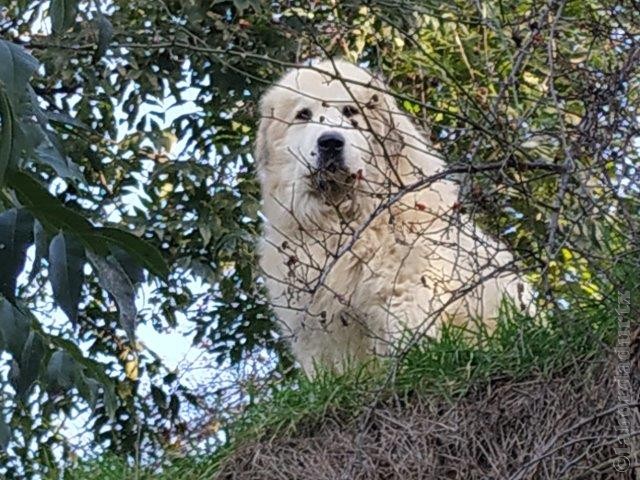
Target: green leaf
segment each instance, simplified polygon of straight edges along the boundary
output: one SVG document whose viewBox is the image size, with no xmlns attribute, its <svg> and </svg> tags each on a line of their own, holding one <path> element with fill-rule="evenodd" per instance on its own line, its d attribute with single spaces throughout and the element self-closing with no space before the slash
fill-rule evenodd
<svg viewBox="0 0 640 480">
<path fill-rule="evenodd" d="M 79 214 L 68 208 L 57 198 L 51 194 L 35 179 L 28 174 L 23 172 L 13 172 L 8 179 L 8 184 L 15 190 L 19 200 L 27 209 L 51 231 L 66 230 L 80 236 L 91 232 L 94 228 L 89 221 Z M 103 244 L 103 250 L 107 249 Z M 97 244 L 94 248 L 98 248 Z"/>
<path fill-rule="evenodd" d="M 78 2 L 74 0 L 51 0 L 49 9 L 53 33 L 59 34 L 65 31 L 74 25 L 76 19 Z"/>
<path fill-rule="evenodd" d="M 45 112 L 44 114 L 49 122 L 52 122 L 66 125 L 70 125 L 83 130 L 91 131 L 90 127 L 83 122 L 65 113 L 59 112 Z"/>
<path fill-rule="evenodd" d="M 90 407 L 93 411 L 96 407 L 99 396 L 99 392 L 102 385 L 100 382 L 92 378 L 88 378 L 81 371 L 79 376 L 78 374 L 77 387 L 80 394 L 88 403 Z"/>
<path fill-rule="evenodd" d="M 113 384 L 102 383 L 103 389 L 103 400 L 105 411 L 110 419 L 114 420 L 118 402 L 117 398 Z"/>
<path fill-rule="evenodd" d="M 129 253 L 117 246 L 110 247 L 112 258 L 119 263 L 126 273 L 131 282 L 135 285 L 145 281 L 144 269 L 139 265 Z"/>
<path fill-rule="evenodd" d="M 112 419 L 114 418 L 118 403 L 113 382 L 104 371 L 103 366 L 94 361 L 87 359 L 77 345 L 68 340 L 54 336 L 53 335 L 50 339 L 51 343 L 71 356 L 75 362 L 84 368 L 84 373 L 86 377 L 95 379 L 100 385 L 103 390 L 103 402 L 108 416 Z"/>
<path fill-rule="evenodd" d="M 259 11 L 261 7 L 261 4 L 259 0 L 233 0 L 233 4 L 239 13 L 243 13 L 244 10 L 251 6 L 254 10 Z M 216 3 L 218 2 L 214 2 L 214 4 Z"/>
<path fill-rule="evenodd" d="M 0 450 L 6 451 L 11 437 L 11 430 L 8 424 L 5 423 L 3 416 L 0 410 Z"/>
<path fill-rule="evenodd" d="M 25 94 L 30 78 L 38 67 L 40 63 L 22 47 L 12 42 L 5 41 L 0 39 L 0 90 L 4 90 L 10 98 L 17 100 Z"/>
<path fill-rule="evenodd" d="M 78 314 L 78 308 L 83 280 L 83 268 L 86 261 L 85 250 L 82 244 L 73 237 L 61 232 L 53 238 L 49 247 L 49 277 L 52 287 L 54 299 L 67 316 L 71 322 L 76 323 Z"/>
<path fill-rule="evenodd" d="M 0 119 L 2 126 L 0 133 L 0 186 L 2 186 L 7 172 L 14 162 L 16 147 L 15 149 L 16 127 L 16 121 L 12 104 L 6 93 L 0 88 Z"/>
<path fill-rule="evenodd" d="M 166 395 L 163 390 L 159 387 L 155 385 L 151 385 L 151 394 L 154 401 L 156 405 L 163 409 L 167 407 L 167 399 Z"/>
<path fill-rule="evenodd" d="M 22 351 L 29 335 L 30 325 L 28 318 L 24 315 L 7 300 L 0 298 L 0 331 L 4 340 L 4 346 L 5 350 L 12 354 L 15 360 L 21 358 Z"/>
<path fill-rule="evenodd" d="M 72 181 L 76 183 L 80 183 L 84 182 L 84 178 L 78 166 L 62 153 L 49 141 L 46 140 L 35 149 L 34 154 L 35 160 L 39 163 L 52 167 L 59 176 Z"/>
<path fill-rule="evenodd" d="M 54 352 L 51 357 L 47 366 L 45 377 L 46 388 L 50 390 L 60 390 L 64 391 L 70 388 L 75 387 L 82 398 L 86 400 L 93 410 L 96 405 L 100 388 L 108 388 L 99 381 L 85 375 L 85 371 L 90 371 L 85 365 L 87 360 L 81 357 L 79 362 L 69 351 L 61 349 Z"/>
<path fill-rule="evenodd" d="M 48 363 L 45 377 L 47 388 L 61 389 L 65 390 L 73 386 L 75 376 L 78 365 L 70 355 L 65 350 L 56 350 L 51 356 Z"/>
<path fill-rule="evenodd" d="M 95 62 L 104 55 L 113 36 L 114 32 L 113 26 L 110 21 L 102 12 L 98 11 L 96 17 L 96 24 L 98 31 L 97 47 L 94 58 Z"/>
<path fill-rule="evenodd" d="M 131 280 L 123 268 L 113 256 L 109 256 L 105 259 L 88 251 L 87 254 L 89 259 L 94 266 L 98 276 L 101 286 L 111 294 L 118 306 L 120 324 L 127 334 L 131 341 L 135 341 L 135 332 L 137 312 L 135 301 L 135 287 Z"/>
<path fill-rule="evenodd" d="M 33 226 L 34 220 L 30 213 L 24 209 L 11 209 L 0 213 L 0 293 L 11 301 L 15 301 L 15 293 L 17 277 L 24 267 L 27 249 L 34 241 Z"/>
<path fill-rule="evenodd" d="M 35 255 L 32 268 L 29 277 L 29 282 L 33 281 L 39 271 L 43 259 L 47 257 L 48 251 L 49 238 L 40 221 L 34 220 L 33 230 L 35 250 Z"/>
<path fill-rule="evenodd" d="M 18 168 L 24 170 L 26 164 L 25 159 L 34 159 L 36 155 L 36 148 L 44 142 L 47 138 L 47 133 L 45 132 L 46 124 L 43 125 L 33 120 L 39 117 L 39 112 L 30 106 L 28 108 L 24 108 L 17 112 L 17 129 L 15 133 L 14 144 L 16 164 Z"/>
<path fill-rule="evenodd" d="M 121 248 L 125 251 L 137 262 L 152 273 L 162 278 L 166 278 L 169 272 L 165 261 L 159 251 L 142 239 L 126 231 L 114 228 L 104 227 L 106 228 L 95 229 L 93 236 L 104 241 Z"/>
<path fill-rule="evenodd" d="M 19 373 L 15 386 L 16 392 L 22 399 L 26 399 L 31 387 L 39 376 L 41 364 L 45 354 L 45 347 L 41 337 L 33 331 L 31 331 L 25 343 L 21 356 L 18 360 L 19 368 Z"/>
</svg>

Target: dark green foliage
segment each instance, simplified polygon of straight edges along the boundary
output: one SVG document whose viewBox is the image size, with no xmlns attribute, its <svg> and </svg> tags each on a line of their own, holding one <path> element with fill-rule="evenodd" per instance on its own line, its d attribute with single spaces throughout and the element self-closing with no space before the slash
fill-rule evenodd
<svg viewBox="0 0 640 480">
<path fill-rule="evenodd" d="M 0 320 L 1 334 L 3 341 L 3 349 L 11 353 L 14 358 L 21 358 L 24 347 L 29 336 L 29 322 L 27 318 L 7 300 L 2 300 L 0 304 Z"/>
<path fill-rule="evenodd" d="M 49 275 L 53 291 L 53 296 L 60 308 L 64 311 L 71 322 L 77 322 L 78 307 L 84 275 L 83 270 L 86 259 L 84 249 L 78 240 L 69 234 L 59 233 L 52 240 L 49 246 Z"/>
<path fill-rule="evenodd" d="M 74 25 L 76 18 L 78 6 L 78 0 L 52 0 L 50 6 L 50 14 L 52 29 L 55 34 L 61 34 Z"/>
<path fill-rule="evenodd" d="M 0 213 L 0 293 L 6 298 L 14 301 L 17 276 L 22 271 L 25 261 L 27 247 L 33 243 L 34 235 L 34 223 L 33 218 L 26 210 L 14 208 Z"/>
</svg>

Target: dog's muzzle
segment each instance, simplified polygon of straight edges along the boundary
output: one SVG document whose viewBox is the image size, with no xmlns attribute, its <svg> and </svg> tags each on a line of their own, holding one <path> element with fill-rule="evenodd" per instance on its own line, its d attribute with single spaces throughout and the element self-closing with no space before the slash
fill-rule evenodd
<svg viewBox="0 0 640 480">
<path fill-rule="evenodd" d="M 313 184 L 317 190 L 326 200 L 334 201 L 341 201 L 349 191 L 354 181 L 353 177 L 347 168 L 345 156 L 345 138 L 341 133 L 333 131 L 322 133 L 317 141 L 317 154 L 316 166 L 315 170 L 312 174 Z"/>
<path fill-rule="evenodd" d="M 333 173 L 339 170 L 345 169 L 345 163 L 344 152 L 345 140 L 342 134 L 335 132 L 325 132 L 317 139 L 318 153 L 318 166 L 317 164 L 318 170 Z"/>
</svg>

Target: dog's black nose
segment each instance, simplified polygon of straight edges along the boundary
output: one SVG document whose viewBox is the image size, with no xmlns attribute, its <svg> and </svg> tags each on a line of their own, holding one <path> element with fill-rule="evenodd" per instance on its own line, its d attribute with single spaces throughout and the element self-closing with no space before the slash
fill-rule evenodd
<svg viewBox="0 0 640 480">
<path fill-rule="evenodd" d="M 325 132 L 317 140 L 319 154 L 318 161 L 318 165 L 319 169 L 330 172 L 334 172 L 340 169 L 344 168 L 344 156 L 343 154 L 345 141 L 342 134 L 335 132 Z"/>
<path fill-rule="evenodd" d="M 343 136 L 339 133 L 335 132 L 326 132 L 319 137 L 317 141 L 321 156 L 323 155 L 332 156 L 336 156 L 342 153 L 345 141 Z"/>
</svg>

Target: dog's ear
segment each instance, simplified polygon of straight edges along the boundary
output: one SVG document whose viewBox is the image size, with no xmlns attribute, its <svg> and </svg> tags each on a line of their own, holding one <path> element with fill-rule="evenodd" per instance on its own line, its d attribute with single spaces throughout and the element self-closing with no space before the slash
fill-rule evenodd
<svg viewBox="0 0 640 480">
<path fill-rule="evenodd" d="M 272 87 L 263 96 L 260 101 L 259 108 L 259 117 L 258 128 L 254 146 L 254 157 L 256 162 L 256 166 L 258 171 L 262 170 L 269 162 L 268 139 L 268 134 L 269 128 L 274 119 L 274 106 L 273 102 L 274 92 Z"/>
<path fill-rule="evenodd" d="M 431 174 L 443 168 L 445 164 L 433 154 L 429 141 L 415 124 L 410 114 L 401 110 L 395 98 L 389 93 L 382 93 L 380 97 L 380 104 L 377 108 L 383 125 L 385 149 L 389 159 L 400 174 L 407 177 L 407 179 L 426 174 Z M 388 92 L 388 87 L 382 84 L 383 91 Z"/>
<path fill-rule="evenodd" d="M 383 92 L 379 108 L 385 128 L 385 133 L 390 151 L 389 153 L 393 155 L 399 155 L 404 147 L 405 137 L 411 137 L 415 132 L 415 127 L 398 106 L 396 99 L 390 94 L 387 85 L 382 84 Z"/>
<path fill-rule="evenodd" d="M 410 136 L 415 132 L 415 128 L 411 122 L 404 116 L 398 107 L 394 98 L 389 92 L 389 88 L 383 78 L 378 74 L 371 74 L 371 79 L 369 83 L 372 92 L 368 98 L 364 99 L 364 104 L 365 108 L 376 122 L 372 124 L 379 141 L 384 145 L 386 155 L 390 157 L 389 160 L 393 162 L 393 158 L 400 154 L 403 149 L 404 135 L 406 134 Z"/>
<path fill-rule="evenodd" d="M 273 150 L 269 148 L 271 142 L 285 134 L 287 126 L 291 123 L 287 117 L 290 115 L 295 103 L 295 96 L 288 94 L 290 89 L 280 84 L 276 84 L 264 93 L 260 101 L 259 112 L 260 116 L 254 149 L 254 156 L 257 168 L 259 174 L 272 165 L 276 159 L 270 158 L 273 154 Z"/>
</svg>

